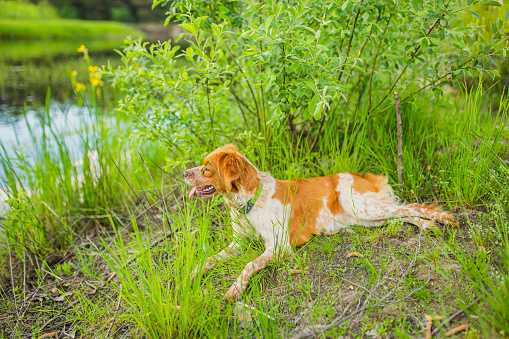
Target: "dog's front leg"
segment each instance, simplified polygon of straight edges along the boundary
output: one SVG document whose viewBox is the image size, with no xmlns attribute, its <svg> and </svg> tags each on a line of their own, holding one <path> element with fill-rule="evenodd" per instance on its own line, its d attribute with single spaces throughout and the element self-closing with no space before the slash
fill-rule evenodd
<svg viewBox="0 0 509 339">
<path fill-rule="evenodd" d="M 270 262 L 274 261 L 275 257 L 275 251 L 273 247 L 266 249 L 264 253 L 260 256 L 246 265 L 242 272 L 235 282 L 230 288 L 226 294 L 224 298 L 231 302 L 235 300 L 240 298 L 242 293 L 244 292 L 248 285 L 250 280 L 254 275 L 267 266 Z"/>
<path fill-rule="evenodd" d="M 206 262 L 202 270 L 198 266 L 192 271 L 191 276 L 191 284 L 197 276 L 202 272 L 206 274 L 212 269 L 216 267 L 221 261 L 226 261 L 232 259 L 240 254 L 240 248 L 239 239 L 233 241 L 224 249 L 215 255 L 211 257 L 207 258 Z"/>
</svg>

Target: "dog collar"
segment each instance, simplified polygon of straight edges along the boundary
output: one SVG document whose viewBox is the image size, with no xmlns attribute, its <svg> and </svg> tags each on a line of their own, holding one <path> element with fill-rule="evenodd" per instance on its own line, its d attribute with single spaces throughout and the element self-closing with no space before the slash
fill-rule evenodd
<svg viewBox="0 0 509 339">
<path fill-rule="evenodd" d="M 254 197 L 248 201 L 246 205 L 245 206 L 238 209 L 238 212 L 245 215 L 251 210 L 254 205 L 261 194 L 261 193 L 263 189 L 263 183 L 264 182 L 260 181 L 260 184 L 256 193 Z"/>
</svg>

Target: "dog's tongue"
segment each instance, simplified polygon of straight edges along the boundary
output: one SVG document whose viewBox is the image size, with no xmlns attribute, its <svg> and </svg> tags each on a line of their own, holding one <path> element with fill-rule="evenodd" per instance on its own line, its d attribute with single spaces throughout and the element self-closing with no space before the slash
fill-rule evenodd
<svg viewBox="0 0 509 339">
<path fill-rule="evenodd" d="M 197 189 L 196 187 L 193 187 L 189 194 L 188 193 L 188 198 L 191 198 L 193 196 Z"/>
</svg>

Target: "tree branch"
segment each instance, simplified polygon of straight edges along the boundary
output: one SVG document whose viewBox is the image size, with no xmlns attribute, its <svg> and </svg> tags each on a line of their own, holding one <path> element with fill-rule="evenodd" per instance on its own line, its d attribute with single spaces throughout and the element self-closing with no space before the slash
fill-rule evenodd
<svg viewBox="0 0 509 339">
<path fill-rule="evenodd" d="M 351 48 L 352 41 L 355 35 L 355 31 L 359 15 L 360 15 L 360 9 L 358 9 L 355 17 L 351 35 L 349 41 L 347 49 L 341 71 L 338 77 L 338 83 L 341 81 L 342 75 L 346 66 L 346 64 Z M 325 112 L 324 112 L 319 126 L 318 133 L 316 134 L 312 144 L 310 148 L 311 152 L 313 150 L 317 142 L 322 130 L 327 113 L 329 112 L 332 100 L 331 98 L 327 107 Z M 341 101 L 341 95 L 340 97 L 339 101 L 340 99 Z M 341 46 L 342 48 L 342 44 L 341 42 Z"/>
<path fill-rule="evenodd" d="M 404 68 L 393 83 L 391 87 L 384 97 L 383 98 L 373 109 L 374 110 L 380 106 L 387 98 L 401 78 L 406 71 L 412 60 L 414 60 L 420 50 L 421 45 L 420 45 L 416 47 L 412 56 L 405 67 Z M 429 29 L 427 33 L 426 32 L 426 37 L 428 37 L 435 27 L 440 21 L 441 19 L 445 14 L 445 11 L 435 22 Z M 447 7 L 449 5 L 446 5 L 446 9 Z M 371 112 L 371 109 L 368 111 Z"/>
</svg>

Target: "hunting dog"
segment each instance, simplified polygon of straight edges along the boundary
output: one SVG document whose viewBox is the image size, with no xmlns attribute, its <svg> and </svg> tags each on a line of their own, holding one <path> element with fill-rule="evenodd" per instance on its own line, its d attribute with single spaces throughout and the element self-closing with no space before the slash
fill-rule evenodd
<svg viewBox="0 0 509 339">
<path fill-rule="evenodd" d="M 433 221 L 444 223 L 456 224 L 454 216 L 447 212 L 443 212 L 432 206 L 414 204 L 404 205 L 400 204 L 385 176 L 372 174 L 340 173 L 328 176 L 303 179 L 277 180 L 268 173 L 259 171 L 234 145 L 226 145 L 210 153 L 203 161 L 203 165 L 184 171 L 184 179 L 192 188 L 188 195 L 190 199 L 194 194 L 207 199 L 221 193 L 229 209 L 234 231 L 234 240 L 223 250 L 207 260 L 203 269 L 196 268 L 191 275 L 193 279 L 202 271 L 206 273 L 218 265 L 218 262 L 239 255 L 240 251 L 238 238 L 244 236 L 256 236 L 264 240 L 265 250 L 258 258 L 247 264 L 235 282 L 229 289 L 224 297 L 230 301 L 240 298 L 253 276 L 279 257 L 292 254 L 294 247 L 302 246 L 315 234 L 334 234 L 353 225 L 370 227 L 383 225 L 390 218 L 401 217 L 404 221 L 426 229 L 435 225 Z"/>
</svg>

